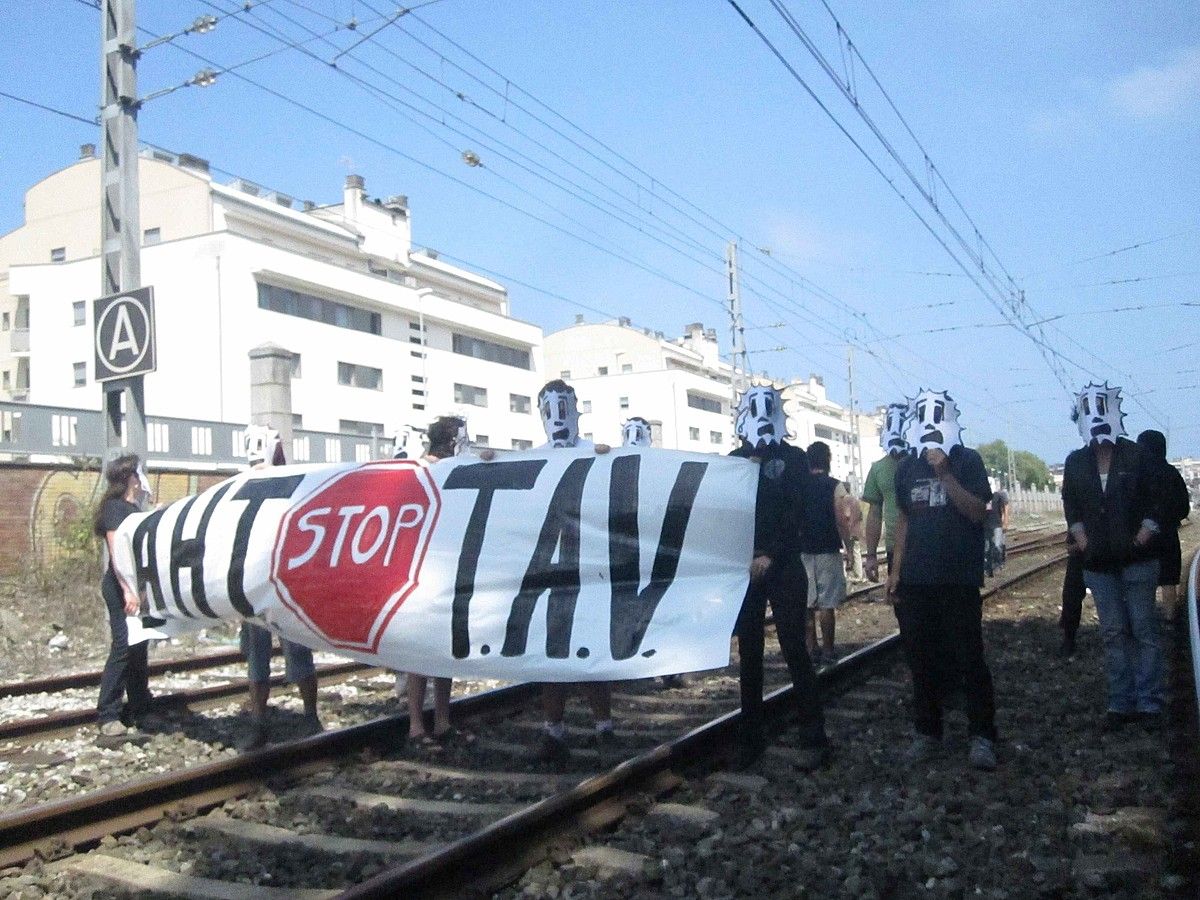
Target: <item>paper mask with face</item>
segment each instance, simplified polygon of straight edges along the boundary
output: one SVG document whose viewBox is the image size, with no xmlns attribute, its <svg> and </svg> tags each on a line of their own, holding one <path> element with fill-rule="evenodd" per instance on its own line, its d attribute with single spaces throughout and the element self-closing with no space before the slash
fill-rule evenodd
<svg viewBox="0 0 1200 900">
<path fill-rule="evenodd" d="M 927 448 L 936 448 L 948 454 L 952 448 L 962 444 L 959 414 L 956 403 L 947 392 L 921 389 L 910 404 L 911 416 L 907 430 L 907 443 L 919 454 Z"/>
<path fill-rule="evenodd" d="M 1118 438 L 1127 435 L 1123 423 L 1124 415 L 1121 410 L 1121 387 L 1110 387 L 1106 382 L 1102 385 L 1090 383 L 1077 395 L 1072 417 L 1076 423 L 1083 441 L 1087 444 L 1093 442 L 1115 444 Z"/>
<path fill-rule="evenodd" d="M 885 412 L 883 426 L 880 433 L 880 444 L 885 453 L 899 456 L 908 450 L 908 444 L 905 434 L 907 424 L 910 413 L 910 409 L 907 403 L 893 403 L 888 405 Z"/>
<path fill-rule="evenodd" d="M 650 424 L 643 417 L 631 417 L 622 427 L 623 446 L 629 447 L 631 446 L 648 447 L 652 446 L 652 433 Z"/>
<path fill-rule="evenodd" d="M 579 442 L 579 413 L 575 390 L 561 380 L 555 380 L 546 384 L 538 394 L 538 404 L 549 446 L 555 448 L 568 448 L 577 446 Z"/>
<path fill-rule="evenodd" d="M 246 428 L 244 438 L 244 447 L 248 464 L 252 466 L 282 464 L 282 444 L 279 432 L 269 426 L 251 425 Z"/>
<path fill-rule="evenodd" d="M 755 448 L 770 444 L 779 444 L 786 436 L 785 417 L 782 400 L 778 391 L 773 386 L 752 386 L 744 392 L 739 404 L 736 422 L 737 435 L 746 443 Z"/>
</svg>

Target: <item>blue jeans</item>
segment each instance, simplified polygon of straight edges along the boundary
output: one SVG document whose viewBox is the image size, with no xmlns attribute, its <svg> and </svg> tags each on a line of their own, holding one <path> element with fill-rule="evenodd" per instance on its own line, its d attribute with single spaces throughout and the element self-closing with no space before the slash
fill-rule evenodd
<svg viewBox="0 0 1200 900">
<path fill-rule="evenodd" d="M 1155 602 L 1159 565 L 1157 560 L 1129 564 L 1117 572 L 1084 571 L 1084 583 L 1091 590 L 1099 617 L 1108 686 L 1108 710 L 1120 712 L 1158 712 L 1162 710 L 1164 664 Z"/>
<path fill-rule="evenodd" d="M 243 622 L 240 635 L 240 650 L 247 660 L 249 681 L 257 685 L 270 681 L 270 666 L 272 642 L 272 634 L 267 629 L 249 622 Z M 280 642 L 285 661 L 285 674 L 287 682 L 295 684 L 315 676 L 315 669 L 312 650 L 281 637 Z"/>
</svg>

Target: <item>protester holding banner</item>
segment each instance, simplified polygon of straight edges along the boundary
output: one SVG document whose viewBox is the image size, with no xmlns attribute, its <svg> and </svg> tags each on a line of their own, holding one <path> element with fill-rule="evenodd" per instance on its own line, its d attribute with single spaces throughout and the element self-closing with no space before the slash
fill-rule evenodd
<svg viewBox="0 0 1200 900">
<path fill-rule="evenodd" d="M 580 436 L 578 402 L 574 389 L 561 379 L 555 379 L 543 386 L 538 395 L 537 401 L 548 441 L 541 449 L 594 449 L 597 454 L 607 453 L 610 448 L 603 444 L 594 444 Z M 544 732 L 536 757 L 541 762 L 563 763 L 570 757 L 564 722 L 568 685 L 563 683 L 544 683 L 540 689 L 544 716 Z M 596 746 L 602 755 L 610 753 L 615 743 L 614 727 L 611 710 L 611 682 L 584 682 L 583 689 L 594 716 Z"/>
<path fill-rule="evenodd" d="M 137 455 L 126 455 L 111 461 L 106 471 L 107 488 L 96 513 L 93 530 L 104 542 L 105 569 L 101 584 L 101 590 L 109 620 L 111 641 L 109 654 L 103 670 L 98 701 L 98 719 L 101 738 L 114 739 L 127 734 L 127 726 L 133 726 L 148 709 L 152 698 L 148 687 L 147 644 L 144 640 L 130 647 L 126 616 L 138 616 L 141 602 L 137 587 L 118 574 L 113 563 L 115 555 L 114 536 L 118 527 L 125 518 L 140 511 L 139 502 L 145 492 Z"/>
<path fill-rule="evenodd" d="M 406 685 L 409 725 L 408 739 L 415 745 L 430 746 L 453 737 L 455 733 L 450 716 L 450 701 L 452 678 L 433 677 L 434 692 L 434 717 L 432 734 L 425 728 L 424 707 L 428 677 L 422 674 L 408 672 Z M 467 425 L 463 418 L 455 416 L 445 416 L 437 419 L 429 426 L 427 433 L 429 447 L 422 459 L 431 463 L 458 455 L 468 446 Z"/>
<path fill-rule="evenodd" d="M 238 742 L 239 749 L 250 750 L 261 748 L 270 741 L 267 706 L 270 694 L 271 633 L 263 627 L 244 620 L 240 634 L 240 649 L 247 661 L 249 705 L 251 726 Z M 284 655 L 286 680 L 297 687 L 303 701 L 304 717 L 301 733 L 306 736 L 320 733 L 323 729 L 317 710 L 317 680 L 312 650 L 280 636 L 280 644 Z M 280 434 L 273 429 L 263 426 L 250 426 L 246 429 L 245 444 L 248 463 L 253 470 L 286 464 Z"/>
<path fill-rule="evenodd" d="M 826 762 L 829 751 L 815 673 L 805 645 L 807 578 L 800 553 L 801 526 L 805 520 L 804 499 L 810 474 L 806 452 L 785 442 L 785 422 L 780 394 L 771 386 L 759 386 L 748 389 L 742 396 L 737 419 L 737 432 L 743 443 L 730 454 L 759 464 L 755 517 L 753 558 L 749 569 L 751 579 L 736 626 L 740 661 L 741 720 L 737 766 L 744 768 L 754 764 L 765 750 L 763 688 L 764 629 L 766 605 L 770 602 L 781 649 L 791 675 L 798 716 L 799 740 L 797 766 L 813 770 Z"/>
</svg>

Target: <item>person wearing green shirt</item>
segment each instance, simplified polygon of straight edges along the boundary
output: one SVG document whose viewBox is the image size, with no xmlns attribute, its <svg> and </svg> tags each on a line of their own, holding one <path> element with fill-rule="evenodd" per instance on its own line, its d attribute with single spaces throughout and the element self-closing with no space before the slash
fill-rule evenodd
<svg viewBox="0 0 1200 900">
<path fill-rule="evenodd" d="M 864 485 L 863 499 L 869 506 L 865 527 L 865 539 L 866 557 L 864 565 L 865 575 L 872 581 L 879 581 L 879 569 L 877 553 L 881 533 L 885 534 L 886 562 L 890 573 L 898 508 L 896 500 L 895 476 L 900 460 L 910 451 L 904 436 L 904 426 L 909 415 L 908 403 L 892 403 L 887 408 L 880 438 L 881 446 L 886 455 L 872 464 Z"/>
</svg>

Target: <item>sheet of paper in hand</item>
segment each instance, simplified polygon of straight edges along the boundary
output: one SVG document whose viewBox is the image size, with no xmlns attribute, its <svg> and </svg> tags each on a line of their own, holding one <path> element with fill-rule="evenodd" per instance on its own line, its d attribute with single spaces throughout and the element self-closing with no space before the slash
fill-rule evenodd
<svg viewBox="0 0 1200 900">
<path fill-rule="evenodd" d="M 151 513 L 130 516 L 118 530 L 117 568 L 146 595 L 151 614 L 163 619 L 232 619 L 251 617 L 287 638 L 364 661 L 428 675 L 547 681 L 615 680 L 713 668 L 728 664 L 729 640 L 747 585 L 758 469 L 742 459 L 634 448 L 605 454 L 563 449 L 515 453 L 487 463 L 463 456 L 430 464 L 406 459 L 354 464 L 281 466 L 241 475 Z"/>
</svg>

